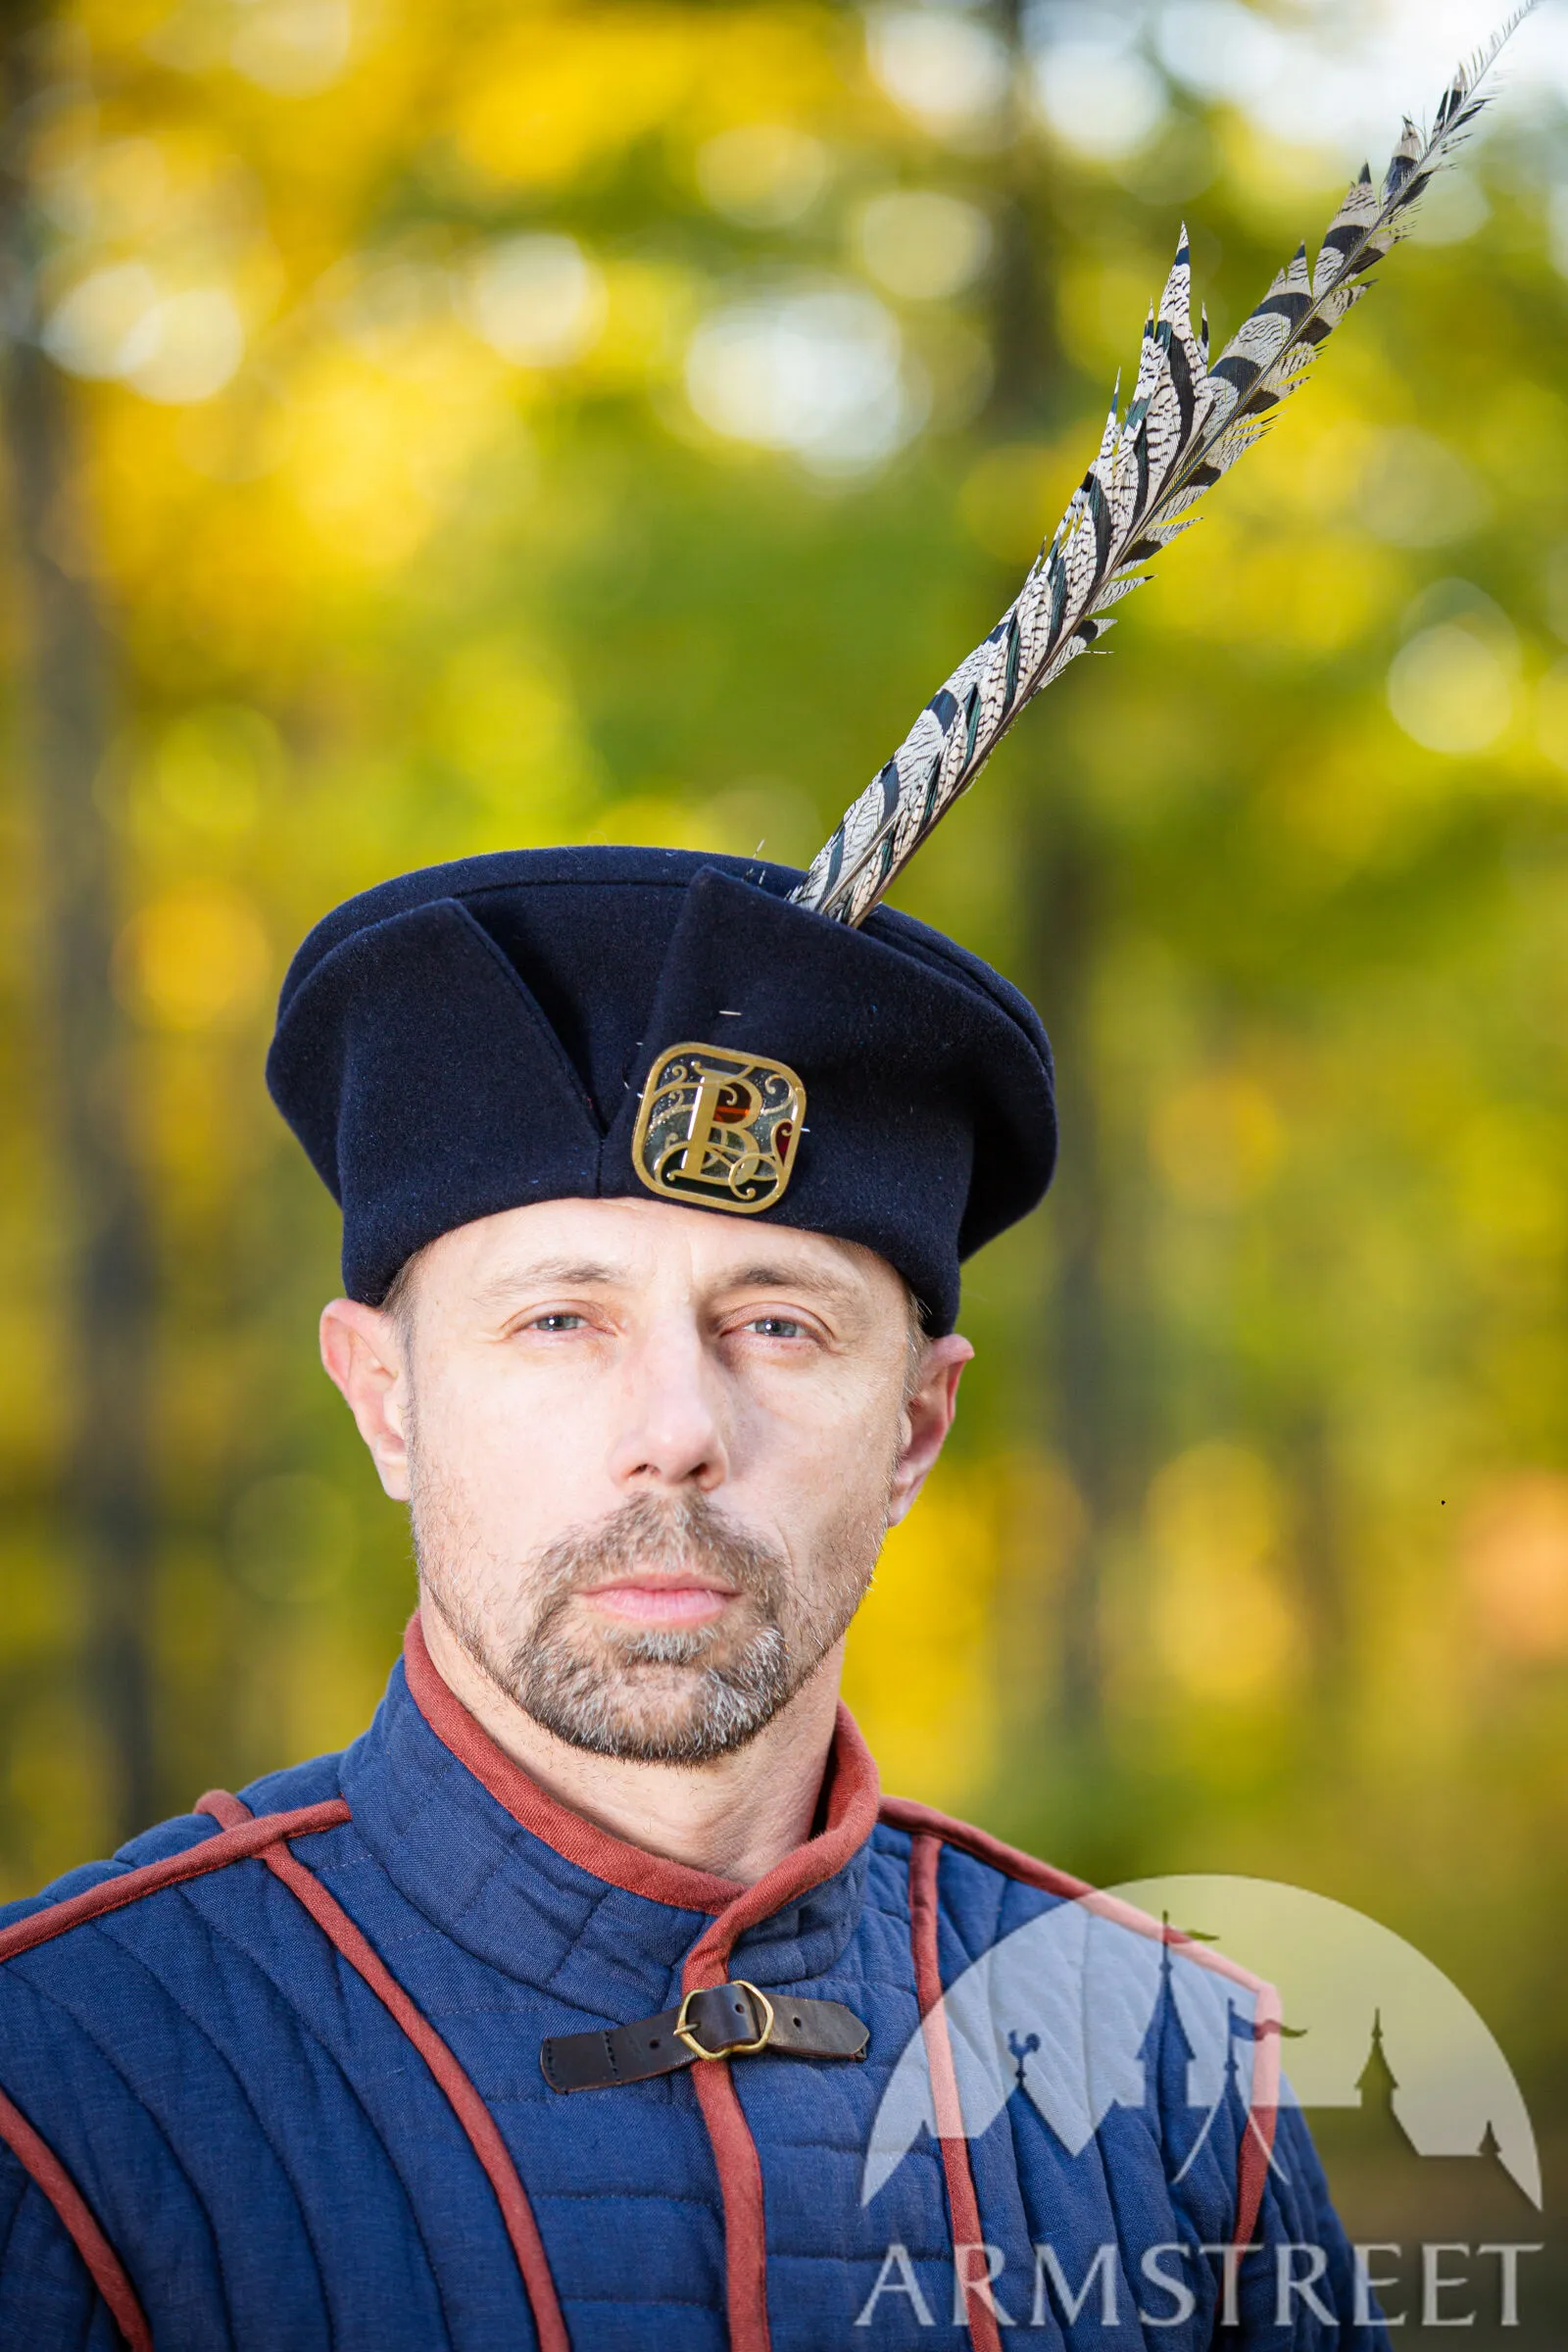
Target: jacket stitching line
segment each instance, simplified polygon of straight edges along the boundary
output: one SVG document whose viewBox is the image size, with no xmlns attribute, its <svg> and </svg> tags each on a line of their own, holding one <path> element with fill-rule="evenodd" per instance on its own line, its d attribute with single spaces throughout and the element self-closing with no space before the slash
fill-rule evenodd
<svg viewBox="0 0 1568 2352">
<path fill-rule="evenodd" d="M 984 2242 L 945 2008 L 939 1945 L 941 1838 L 929 1831 L 911 1838 L 909 1872 L 909 1933 L 939 2143 L 951 2220 L 956 2273 L 959 2249 Z M 964 2294 L 964 2324 L 973 2352 L 1001 2352 L 1000 2324 L 983 2292 Z"/>
<path fill-rule="evenodd" d="M 33 1983 L 24 1974 L 22 1981 L 37 2002 L 63 2016 L 89 2046 L 119 2085 L 126 2100 L 153 2124 L 191 2201 L 205 2223 L 216 2247 L 216 2235 L 210 2214 L 195 2180 L 159 2117 L 136 2087 L 120 2061 L 88 2020 L 54 1991 Z M 229 2334 L 233 2335 L 234 2313 L 231 2306 L 228 2278 L 218 2263 L 219 2287 Z M 122 1945 L 127 1959 L 142 1970 L 167 1995 L 169 1989 L 139 1956 Z M 172 2005 L 185 2015 L 183 2005 L 170 1996 Z"/>
<path fill-rule="evenodd" d="M 56 2152 L 4 2092 L 0 2090 L 0 2141 L 12 2154 L 32 2188 L 44 2197 L 74 2246 L 98 2294 L 132 2352 L 153 2352 L 151 2331 L 123 2265 L 70 2172 Z M 41 2174 L 51 2174 L 53 2185 Z"/>
<path fill-rule="evenodd" d="M 100 1881 L 94 1886 L 29 1913 L 0 1932 L 0 1963 L 172 1886 L 261 1854 L 267 1845 L 291 1835 L 305 1837 L 352 1819 L 346 1800 L 337 1797 L 287 1813 L 256 1816 L 235 1830 L 200 1839 L 178 1853 Z M 264 1832 L 260 1837 L 245 1835 L 252 1830 Z M 136 1885 L 145 1876 L 151 1884 Z M 293 1822 L 296 1828 L 278 1827 Z"/>
<path fill-rule="evenodd" d="M 353 2106 L 363 2120 L 368 2133 L 385 2149 L 412 2226 L 426 2260 L 436 2299 L 451 2320 L 431 2242 L 421 2226 L 413 2189 L 344 2062 L 289 1991 L 257 1953 L 250 1951 L 226 1927 L 197 1911 L 209 1940 L 251 1968 L 297 2023 L 302 2036 L 336 2072 Z M 253 2099 L 235 2064 L 170 1983 L 127 1946 L 122 1945 L 128 1959 L 141 1966 L 226 2071 L 236 2079 L 242 2098 L 290 2193 L 314 2260 L 322 2309 L 330 2326 L 335 2325 L 334 2298 L 327 2284 L 330 2273 L 306 2195 L 276 2137 Z M 190 2192 L 211 2224 L 211 2214 L 193 2180 Z M 225 2299 L 228 2291 L 226 2274 L 219 2262 Z M 175 2162 L 184 2166 L 166 2132 Z"/>
<path fill-rule="evenodd" d="M 553 2277 L 528 2196 L 491 2110 L 453 2050 L 387 1967 L 369 1939 L 322 1883 L 290 1850 L 271 1847 L 264 1855 L 270 1869 L 308 1913 L 343 1962 L 357 1974 L 417 2052 L 453 2111 L 497 2198 L 543 2352 L 570 2352 Z M 454 2088 L 467 2093 L 494 2140 L 502 2178 L 482 2147 L 474 2119 L 465 2114 Z M 215 1790 L 202 1803 L 240 1809 L 240 1799 Z M 443 2081 L 437 2060 L 450 2068 L 454 2081 Z M 434 2049 L 424 2046 L 413 2027 L 420 2027 Z M 400 2014 L 400 2003 L 411 2015 Z"/>
</svg>

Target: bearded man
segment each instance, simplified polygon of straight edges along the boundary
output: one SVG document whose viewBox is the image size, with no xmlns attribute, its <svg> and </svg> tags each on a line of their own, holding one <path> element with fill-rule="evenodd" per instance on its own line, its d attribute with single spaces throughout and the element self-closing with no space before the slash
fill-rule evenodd
<svg viewBox="0 0 1568 2352">
<path fill-rule="evenodd" d="M 12 1911 L 0 1934 L 0 2345 L 43 2352 L 156 2345 L 159 2352 L 809 2351 L 1029 2329 L 1051 2344 L 1381 2341 L 1299 2120 L 1271 2093 L 1268 1989 L 1128 1912 L 1095 1916 L 1119 1955 L 1117 2029 L 1144 2069 L 1145 2096 L 1099 2102 L 1096 2132 L 1076 2148 L 1048 2120 L 1084 2054 L 1054 2011 L 996 2014 L 979 2049 L 949 2026 L 943 1990 L 1018 1931 L 1090 1896 L 1076 1882 L 917 1805 L 880 1797 L 874 1765 L 837 1695 L 844 1638 L 889 1527 L 909 1511 L 950 1429 L 968 1344 L 956 1334 L 960 1259 L 1038 1202 L 1056 1151 L 1049 1045 L 1030 1005 L 952 941 L 886 909 L 851 929 L 792 900 L 787 870 L 646 850 L 494 856 L 401 878 L 337 909 L 305 942 L 284 986 L 270 1084 L 343 1210 L 345 1294 L 323 1312 L 320 1347 L 389 1494 L 411 1509 L 420 1598 L 383 1705 L 353 1746 L 200 1804 Z M 1190 2104 L 1191 2030 L 1206 2014 L 1230 2062 L 1210 2110 Z M 975 2112 L 1004 2043 L 1020 2094 Z"/>
</svg>

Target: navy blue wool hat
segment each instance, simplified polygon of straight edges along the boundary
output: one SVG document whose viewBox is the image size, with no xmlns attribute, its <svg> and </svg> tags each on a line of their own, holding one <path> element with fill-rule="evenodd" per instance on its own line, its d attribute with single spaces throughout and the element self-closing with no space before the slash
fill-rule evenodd
<svg viewBox="0 0 1568 2352">
<path fill-rule="evenodd" d="M 881 907 L 857 930 L 788 901 L 800 874 L 782 866 L 673 851 L 594 847 L 498 854 L 414 872 L 348 901 L 314 927 L 286 974 L 267 1077 L 273 1098 L 344 1211 L 343 1277 L 351 1297 L 379 1303 L 405 1260 L 439 1234 L 497 1211 L 557 1198 L 662 1198 L 815 1231 L 870 1247 L 908 1280 L 935 1334 L 953 1328 L 961 1259 L 1037 1204 L 1053 1173 L 1055 1131 L 1050 1044 L 1028 1001 L 980 960 L 911 917 Z"/>
</svg>

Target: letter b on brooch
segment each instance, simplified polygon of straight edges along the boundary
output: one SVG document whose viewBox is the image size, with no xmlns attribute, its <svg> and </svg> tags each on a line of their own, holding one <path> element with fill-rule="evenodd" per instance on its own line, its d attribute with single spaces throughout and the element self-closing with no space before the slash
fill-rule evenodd
<svg viewBox="0 0 1568 2352">
<path fill-rule="evenodd" d="M 752 1215 L 780 1200 L 789 1181 L 807 1104 L 803 1082 L 786 1065 L 764 1057 L 728 1053 L 705 1044 L 691 1043 L 668 1048 L 656 1058 L 647 1081 L 633 1140 L 632 1155 L 637 1174 L 650 1191 L 664 1198 Z"/>
</svg>

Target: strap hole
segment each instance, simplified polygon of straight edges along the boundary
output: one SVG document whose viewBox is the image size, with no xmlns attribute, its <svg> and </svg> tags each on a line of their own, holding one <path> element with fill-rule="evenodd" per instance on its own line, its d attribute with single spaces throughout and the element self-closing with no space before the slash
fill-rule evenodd
<svg viewBox="0 0 1568 2352">
<path fill-rule="evenodd" d="M 799 2016 L 795 2016 L 792 2021 L 793 2025 L 799 2030 L 802 2026 L 802 2021 Z"/>
<path fill-rule="evenodd" d="M 655 2037 L 650 2040 L 648 2045 L 650 2050 L 656 2050 L 661 2046 L 659 2038 Z"/>
</svg>

